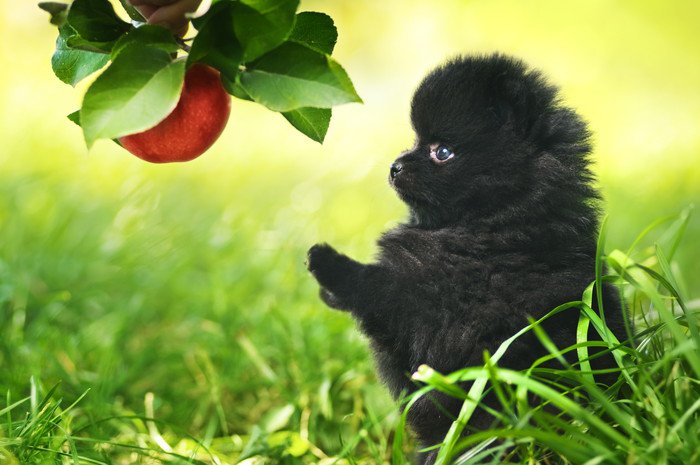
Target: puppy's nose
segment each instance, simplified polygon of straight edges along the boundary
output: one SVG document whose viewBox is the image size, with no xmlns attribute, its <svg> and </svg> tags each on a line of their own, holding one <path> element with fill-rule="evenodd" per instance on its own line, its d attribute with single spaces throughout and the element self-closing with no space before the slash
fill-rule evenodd
<svg viewBox="0 0 700 465">
<path fill-rule="evenodd" d="M 403 166 L 401 162 L 396 161 L 391 165 L 390 170 L 390 176 L 392 180 L 394 179 L 403 168 Z"/>
</svg>

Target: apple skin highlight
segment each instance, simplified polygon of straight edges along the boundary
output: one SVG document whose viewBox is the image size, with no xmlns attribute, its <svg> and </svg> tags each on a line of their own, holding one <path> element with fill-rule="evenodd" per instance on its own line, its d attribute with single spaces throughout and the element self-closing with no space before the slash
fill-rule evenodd
<svg viewBox="0 0 700 465">
<path fill-rule="evenodd" d="M 197 158 L 213 145 L 223 131 L 229 118 L 231 103 L 230 97 L 222 85 L 218 71 L 206 65 L 197 63 L 186 72 L 183 88 L 177 106 L 168 116 L 154 127 L 142 132 L 121 137 L 119 141 L 125 149 L 143 160 L 154 163 L 184 162 Z"/>
</svg>

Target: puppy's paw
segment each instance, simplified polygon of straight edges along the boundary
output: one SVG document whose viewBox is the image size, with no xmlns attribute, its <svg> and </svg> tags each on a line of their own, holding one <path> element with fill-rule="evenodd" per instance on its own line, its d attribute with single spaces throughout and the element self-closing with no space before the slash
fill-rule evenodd
<svg viewBox="0 0 700 465">
<path fill-rule="evenodd" d="M 334 287 L 343 277 L 344 266 L 348 259 L 347 257 L 337 252 L 334 248 L 327 244 L 316 244 L 309 249 L 307 256 L 307 267 L 322 287 Z"/>
<path fill-rule="evenodd" d="M 340 255 L 332 246 L 325 244 L 316 244 L 310 248 L 307 254 L 307 260 L 306 262 L 307 268 L 314 276 L 318 271 L 322 272 L 331 266 L 332 264 Z"/>
</svg>

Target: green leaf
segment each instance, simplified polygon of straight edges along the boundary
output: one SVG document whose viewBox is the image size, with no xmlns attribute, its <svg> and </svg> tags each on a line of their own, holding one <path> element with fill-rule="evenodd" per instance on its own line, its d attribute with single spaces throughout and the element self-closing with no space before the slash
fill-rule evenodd
<svg viewBox="0 0 700 465">
<path fill-rule="evenodd" d="M 81 127 L 80 114 L 80 110 L 77 110 L 67 115 L 67 118 L 78 126 Z M 122 148 L 123 146 L 119 140 L 115 138 L 111 140 Z"/>
<path fill-rule="evenodd" d="M 300 43 L 320 52 L 330 55 L 333 51 L 338 35 L 337 30 L 331 17 L 323 13 L 315 12 L 303 12 L 296 15 L 296 22 L 288 40 Z"/>
<path fill-rule="evenodd" d="M 287 42 L 249 65 L 247 69 L 239 75 L 239 81 L 244 90 L 256 101 L 275 111 L 285 112 L 303 107 L 329 108 L 335 105 L 352 102 L 361 102 L 348 76 L 339 64 L 326 55 L 294 42 Z"/>
<path fill-rule="evenodd" d="M 222 82 L 227 92 L 233 96 L 240 99 L 249 101 L 253 101 L 252 97 L 245 91 L 237 80 L 232 81 L 227 79 L 222 79 Z"/>
<path fill-rule="evenodd" d="M 105 66 L 109 60 L 109 55 L 90 51 L 71 49 L 65 41 L 75 33 L 68 25 L 64 25 L 59 28 L 59 35 L 56 41 L 56 48 L 51 60 L 52 68 L 55 74 L 61 81 L 74 86 L 83 79 L 93 73 Z"/>
<path fill-rule="evenodd" d="M 119 54 L 123 50 L 127 47 L 136 44 L 142 46 L 148 46 L 160 49 L 169 53 L 173 53 L 179 51 L 179 46 L 171 32 L 167 29 L 161 26 L 153 25 L 143 25 L 128 32 L 121 37 L 114 45 L 111 52 L 111 58 L 115 59 Z"/>
<path fill-rule="evenodd" d="M 248 62 L 261 56 L 284 42 L 292 30 L 295 20 L 295 13 L 300 0 L 241 0 L 235 4 L 235 13 L 233 17 L 236 36 L 243 47 L 243 61 Z"/>
<path fill-rule="evenodd" d="M 89 41 L 81 37 L 71 28 L 69 24 L 65 24 L 64 27 L 69 28 L 72 33 L 65 38 L 66 46 L 71 49 L 88 51 L 97 53 L 110 54 L 114 44 L 114 41 L 102 42 Z"/>
<path fill-rule="evenodd" d="M 74 123 L 79 126 L 81 126 L 80 117 L 80 110 L 76 110 L 68 115 L 67 116 L 68 119 Z"/>
<path fill-rule="evenodd" d="M 320 108 L 303 107 L 287 112 L 283 112 L 282 114 L 292 126 L 313 140 L 320 143 L 324 141 L 329 125 L 332 113 L 332 109 Z"/>
<path fill-rule="evenodd" d="M 106 70 L 98 77 L 85 94 L 80 116 L 85 138 L 88 148 L 99 138 L 115 138 L 143 131 L 152 127 L 165 118 L 175 107 L 178 101 L 184 78 L 185 64 L 183 60 L 171 61 L 169 53 L 152 47 L 138 47 L 133 45 L 124 49 Z"/>
<path fill-rule="evenodd" d="M 123 21 L 117 16 L 112 6 L 108 0 L 74 0 L 70 7 L 67 17 L 68 22 L 71 26 L 83 39 L 94 42 L 108 42 L 116 40 L 123 34 L 132 28 L 130 24 Z"/>
<path fill-rule="evenodd" d="M 119 0 L 122 6 L 132 20 L 139 22 L 145 23 L 146 19 L 141 15 L 139 11 L 126 0 Z"/>
<path fill-rule="evenodd" d="M 225 78 L 234 81 L 238 71 L 243 55 L 243 50 L 235 35 L 233 21 L 235 4 L 231 2 L 222 2 L 213 5 L 207 13 L 197 21 L 199 31 L 194 40 L 187 61 L 188 66 L 196 62 L 203 62 L 219 70 Z"/>
<path fill-rule="evenodd" d="M 51 16 L 50 23 L 60 27 L 65 23 L 68 9 L 69 5 L 65 3 L 53 2 L 40 2 L 38 5 L 41 9 L 49 13 Z"/>
</svg>

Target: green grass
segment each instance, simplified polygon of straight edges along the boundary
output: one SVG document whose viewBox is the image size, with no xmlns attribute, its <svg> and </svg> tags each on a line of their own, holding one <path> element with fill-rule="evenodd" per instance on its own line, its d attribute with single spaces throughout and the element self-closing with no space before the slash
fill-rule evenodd
<svg viewBox="0 0 700 465">
<path fill-rule="evenodd" d="M 132 463 L 136 454 L 172 459 L 170 450 L 211 463 L 233 463 L 243 452 L 285 455 L 285 447 L 268 445 L 293 438 L 305 445 L 307 459 L 341 456 L 383 457 L 390 451 L 390 435 L 398 415 L 386 391 L 376 382 L 366 346 L 347 315 L 327 310 L 317 297 L 317 287 L 304 268 L 305 249 L 312 243 L 310 214 L 284 197 L 265 195 L 267 186 L 240 181 L 226 192 L 202 187 L 198 176 L 165 175 L 160 179 L 119 174 L 110 179 L 72 177 L 76 182 L 66 182 L 65 173 L 49 169 L 45 172 L 17 170 L 0 184 L 0 384 L 2 417 L 0 443 L 5 458 L 13 456 L 22 464 L 42 459 L 53 464 L 57 451 L 69 436 L 65 454 L 76 452 L 84 463 Z M 282 167 L 272 180 L 280 192 L 293 192 L 301 177 Z M 72 410 L 65 407 L 86 394 Z M 157 435 L 146 419 L 154 418 Z"/>
<path fill-rule="evenodd" d="M 347 315 L 324 308 L 303 264 L 306 247 L 320 238 L 344 237 L 354 256 L 369 256 L 369 243 L 385 225 L 375 220 L 365 229 L 336 215 L 355 197 L 344 195 L 345 184 L 322 186 L 328 202 L 304 203 L 315 191 L 313 179 L 297 186 L 304 175 L 281 165 L 264 182 L 241 172 L 236 185 L 216 190 L 201 185 L 204 176 L 185 177 L 175 171 L 150 180 L 147 174 L 96 178 L 66 177 L 56 170 L 15 172 L 0 183 L 0 447 L 0 463 L 247 463 L 399 463 L 409 461 L 414 447 L 402 424 L 401 413 L 375 378 L 366 344 Z M 555 372 L 534 366 L 529 373 L 514 373 L 497 367 L 499 352 L 491 355 L 487 365 L 444 376 L 423 368 L 415 377 L 430 389 L 438 388 L 464 396 L 451 385 L 458 379 L 476 379 L 470 398 L 478 398 L 482 390 L 495 389 L 504 404 L 495 430 L 461 438 L 456 426 L 440 458 L 466 463 L 692 463 L 697 454 L 700 425 L 697 321 L 692 318 L 698 306 L 682 283 L 675 256 L 687 216 L 652 230 L 656 250 L 645 237 L 627 252 L 613 251 L 599 261 L 608 263 L 612 279 L 620 282 L 641 335 L 630 348 L 605 338 L 620 359 L 620 381 L 606 392 L 594 386 L 586 369 L 586 340 L 574 348 L 552 348 L 553 352 L 577 349 L 582 362 Z M 605 329 L 589 308 L 596 295 L 585 295 L 580 303 L 561 311 L 585 311 L 581 320 L 581 335 L 587 323 Z M 561 414 L 529 403 L 529 391 L 566 412 Z M 376 196 L 371 179 L 354 188 L 363 201 Z M 370 213 L 381 219 L 396 216 L 379 201 Z M 317 218 L 329 218 L 347 232 L 326 230 Z M 460 420 L 466 420 L 475 404 L 467 402 Z M 268 195 L 271 186 L 289 196 Z"/>
</svg>

